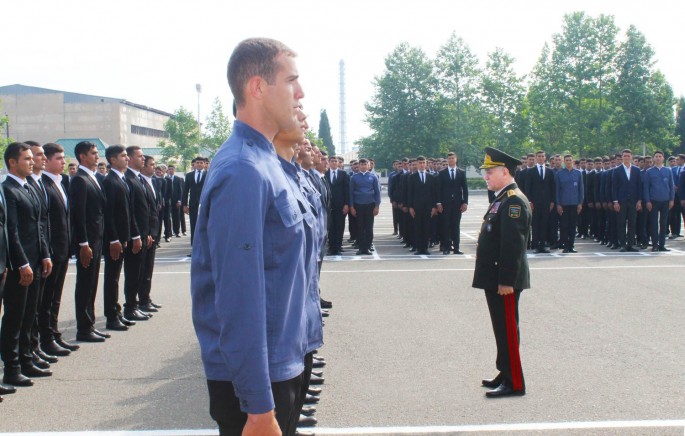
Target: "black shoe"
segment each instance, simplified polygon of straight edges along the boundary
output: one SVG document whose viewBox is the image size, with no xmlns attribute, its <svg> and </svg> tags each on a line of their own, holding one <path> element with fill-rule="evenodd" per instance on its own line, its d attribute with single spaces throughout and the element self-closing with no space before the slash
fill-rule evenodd
<svg viewBox="0 0 685 436">
<path fill-rule="evenodd" d="M 313 375 L 317 377 L 323 377 L 323 371 L 319 370 L 312 370 L 311 373 L 311 375 Z"/>
<path fill-rule="evenodd" d="M 162 307 L 162 305 L 154 303 L 155 302 L 150 301 L 148 304 L 157 309 L 161 309 Z"/>
<path fill-rule="evenodd" d="M 492 390 L 486 392 L 486 397 L 491 398 L 495 398 L 511 396 L 521 396 L 525 395 L 525 389 L 519 390 L 515 390 L 506 383 L 502 382 L 498 387 Z"/>
<path fill-rule="evenodd" d="M 320 305 L 322 309 L 328 309 L 332 308 L 332 302 L 320 298 Z"/>
<path fill-rule="evenodd" d="M 187 257 L 192 257 L 192 253 L 188 253 L 190 254 L 187 254 Z"/>
<path fill-rule="evenodd" d="M 649 245 L 645 243 L 644 243 L 640 245 L 640 249 L 644 249 L 643 250 L 648 248 Z"/>
<path fill-rule="evenodd" d="M 307 394 L 305 397 L 304 403 L 309 404 L 318 403 L 320 399 L 318 396 L 311 395 Z"/>
<path fill-rule="evenodd" d="M 317 419 L 312 416 L 306 416 L 301 414 L 299 417 L 298 423 L 298 427 L 309 427 L 314 426 L 318 423 Z"/>
<path fill-rule="evenodd" d="M 449 255 L 450 253 L 450 251 L 448 250 L 443 250 L 442 253 L 444 255 Z"/>
<path fill-rule="evenodd" d="M 41 350 L 46 353 L 53 356 L 66 356 L 70 355 L 71 351 L 60 346 L 54 341 L 49 342 L 40 345 Z"/>
<path fill-rule="evenodd" d="M 118 314 L 118 318 L 120 322 L 124 325 L 128 327 L 134 326 L 136 323 L 137 322 L 128 319 L 123 316 L 123 314 Z"/>
<path fill-rule="evenodd" d="M 458 250 L 454 250 L 454 254 L 461 255 L 465 254 L 461 251 L 457 249 Z"/>
<path fill-rule="evenodd" d="M 621 246 L 617 244 L 611 244 L 609 248 L 613 250 L 621 248 Z"/>
<path fill-rule="evenodd" d="M 660 250 L 656 247 L 653 247 L 651 250 L 651 252 L 657 252 Z"/>
<path fill-rule="evenodd" d="M 322 377 L 317 376 L 313 374 L 312 373 L 310 380 L 310 385 L 319 385 L 324 383 L 325 379 Z"/>
<path fill-rule="evenodd" d="M 411 246 L 411 244 L 407 243 L 406 242 L 403 246 L 403 248 L 410 248 Z"/>
<path fill-rule="evenodd" d="M 61 338 L 58 338 L 54 341 L 61 347 L 73 352 L 73 351 L 77 351 L 80 347 L 79 345 L 69 343 Z"/>
<path fill-rule="evenodd" d="M 21 374 L 27 377 L 47 377 L 52 376 L 52 372 L 48 369 L 42 369 L 38 367 L 33 364 L 29 364 L 27 365 L 21 365 Z"/>
<path fill-rule="evenodd" d="M 430 242 L 429 247 L 429 248 L 433 248 L 435 245 L 435 243 L 434 242 Z"/>
<path fill-rule="evenodd" d="M 327 363 L 323 360 L 313 360 L 313 368 L 323 368 L 326 364 Z"/>
<path fill-rule="evenodd" d="M 549 248 L 555 250 L 560 248 L 560 245 L 556 243 L 552 244 L 551 244 Z"/>
<path fill-rule="evenodd" d="M 107 339 L 111 338 L 111 335 L 107 333 L 102 332 L 96 329 L 93 329 L 93 333 L 96 335 L 101 337 Z"/>
<path fill-rule="evenodd" d="M 550 251 L 544 248 L 540 248 L 536 250 L 536 253 L 541 254 L 549 254 L 550 252 Z"/>
<path fill-rule="evenodd" d="M 157 311 L 159 310 L 149 303 L 145 304 L 142 304 L 138 306 L 138 310 L 141 311 L 146 312 L 144 313 L 159 312 Z"/>
<path fill-rule="evenodd" d="M 3 383 L 9 385 L 23 387 L 29 387 L 34 385 L 33 381 L 29 378 L 20 373 L 12 374 L 5 373 L 3 377 Z"/>
<path fill-rule="evenodd" d="M 415 252 L 416 250 L 416 248 L 412 246 L 409 251 L 411 252 Z"/>
<path fill-rule="evenodd" d="M 329 317 L 330 314 L 329 313 L 327 310 L 322 309 L 321 312 L 321 316 L 324 317 Z"/>
<path fill-rule="evenodd" d="M 180 234 L 175 234 L 176 239 L 177 238 L 180 238 L 181 237 Z"/>
<path fill-rule="evenodd" d="M 126 311 L 124 312 L 124 316 L 127 320 L 134 321 L 145 321 L 149 319 L 149 317 L 136 310 L 131 310 L 133 311 Z"/>
<path fill-rule="evenodd" d="M 48 369 L 50 368 L 50 364 L 46 361 L 41 358 L 34 352 L 33 354 L 32 352 L 32 363 L 39 368 L 44 369 Z"/>
<path fill-rule="evenodd" d="M 666 252 L 671 251 L 671 250 L 665 247 L 659 247 L 658 250 L 660 252 Z"/>
<path fill-rule="evenodd" d="M 398 235 L 398 233 L 399 232 L 395 231 L 391 234 L 394 236 Z"/>
<path fill-rule="evenodd" d="M 164 238 L 165 242 L 168 242 L 166 243 L 170 242 L 170 237 L 165 236 Z"/>
<path fill-rule="evenodd" d="M 355 243 L 355 239 L 351 238 L 346 242 L 351 243 Z"/>
<path fill-rule="evenodd" d="M 668 236 L 668 239 L 672 239 L 670 240 L 676 239 L 677 236 L 675 235 L 672 235 Z"/>
<path fill-rule="evenodd" d="M 111 319 L 106 322 L 106 327 L 108 330 L 121 331 L 127 331 L 128 327 L 121 322 L 118 317 Z"/>
<path fill-rule="evenodd" d="M 105 342 L 105 338 L 97 335 L 95 333 L 91 332 L 77 332 L 76 336 L 76 340 L 78 341 L 85 342 Z"/>
<path fill-rule="evenodd" d="M 16 388 L 12 386 L 8 386 L 0 385 L 0 395 L 7 395 L 11 394 L 16 393 Z"/>
<path fill-rule="evenodd" d="M 571 248 L 566 251 L 569 253 L 578 253 L 578 251 L 573 248 Z"/>
<path fill-rule="evenodd" d="M 631 252 L 638 252 L 638 250 L 632 246 L 628 246 L 627 248 L 626 246 L 626 251 Z"/>
<path fill-rule="evenodd" d="M 310 395 L 314 395 L 319 396 L 322 391 L 322 389 L 320 388 L 313 387 L 309 387 L 307 393 Z"/>
<path fill-rule="evenodd" d="M 308 416 L 312 416 L 315 412 L 316 414 L 316 408 L 314 407 L 303 407 L 301 413 L 303 415 Z"/>
<path fill-rule="evenodd" d="M 424 252 L 417 251 L 413 253 L 415 254 L 413 255 L 424 255 Z"/>
<path fill-rule="evenodd" d="M 41 359 L 51 364 L 56 363 L 58 362 L 58 358 L 52 355 L 49 355 L 39 348 L 33 353 L 38 356 Z"/>
<path fill-rule="evenodd" d="M 501 383 L 503 379 L 503 374 L 500 372 L 495 378 L 491 379 L 483 379 L 482 382 L 482 386 L 490 388 L 494 388 L 498 387 Z"/>
</svg>

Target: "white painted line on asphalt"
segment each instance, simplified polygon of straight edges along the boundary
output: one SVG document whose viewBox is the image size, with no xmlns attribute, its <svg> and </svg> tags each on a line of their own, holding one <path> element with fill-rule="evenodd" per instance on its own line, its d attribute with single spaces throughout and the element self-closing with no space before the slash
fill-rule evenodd
<svg viewBox="0 0 685 436">
<path fill-rule="evenodd" d="M 411 273 L 420 272 L 452 272 L 473 271 L 473 268 L 425 268 L 423 269 L 384 269 L 362 270 L 322 270 L 321 273 L 379 273 L 390 272 L 394 273 L 399 272 L 407 272 Z M 564 270 L 608 269 L 632 269 L 649 268 L 653 269 L 666 268 L 683 268 L 683 265 L 608 265 L 606 266 L 589 266 L 567 267 L 531 267 L 530 270 L 551 270 L 555 271 Z"/>
<path fill-rule="evenodd" d="M 473 236 L 466 232 L 461 231 L 463 232 L 459 232 L 463 235 L 472 240 L 477 240 L 477 238 Z"/>
<path fill-rule="evenodd" d="M 586 430 L 634 428 L 652 429 L 657 428 L 681 428 L 685 431 L 685 420 L 635 420 L 631 421 L 603 421 L 539 423 L 500 424 L 444 426 L 366 427 L 334 428 L 306 428 L 305 431 L 310 430 L 320 435 L 343 435 L 386 434 L 390 435 L 403 434 L 436 434 L 470 432 L 536 431 L 552 430 Z M 198 430 L 148 430 L 126 431 L 98 431 L 42 432 L 0 433 L 0 436 L 148 436 L 210 436 L 219 435 L 218 430 L 210 429 L 202 429 Z"/>
</svg>

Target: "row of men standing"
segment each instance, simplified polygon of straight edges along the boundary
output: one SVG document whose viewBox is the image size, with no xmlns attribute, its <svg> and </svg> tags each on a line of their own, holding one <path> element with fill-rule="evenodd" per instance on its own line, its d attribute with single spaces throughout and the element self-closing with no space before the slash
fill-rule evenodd
<svg viewBox="0 0 685 436">
<path fill-rule="evenodd" d="M 66 356 L 80 347 L 64 339 L 58 327 L 58 321 L 62 292 L 70 255 L 76 255 L 75 311 L 77 327 L 76 340 L 86 342 L 102 342 L 111 335 L 95 329 L 95 304 L 101 259 L 104 253 L 105 264 L 104 285 L 104 312 L 107 318 L 106 327 L 111 330 L 126 330 L 137 322 L 147 320 L 161 307 L 151 301 L 150 293 L 156 243 L 153 236 L 159 233 L 159 212 L 162 204 L 161 183 L 152 179 L 155 167 L 154 158 L 144 155 L 139 147 L 110 146 L 105 154 L 113 170 L 99 184 L 96 173 L 99 156 L 95 145 L 84 140 L 73 149 L 80 166 L 71 178 L 62 174 L 65 167 L 64 149 L 58 144 L 14 143 L 7 147 L 4 158 L 10 173 L 3 183 L 5 196 L 7 252 L 7 278 L 3 294 L 4 314 L 0 331 L 0 351 L 4 365 L 3 382 L 16 386 L 32 386 L 31 377 L 50 377 L 49 363 L 58 360 L 53 356 Z M 123 312 L 119 303 L 118 284 L 123 263 L 125 276 Z"/>
</svg>

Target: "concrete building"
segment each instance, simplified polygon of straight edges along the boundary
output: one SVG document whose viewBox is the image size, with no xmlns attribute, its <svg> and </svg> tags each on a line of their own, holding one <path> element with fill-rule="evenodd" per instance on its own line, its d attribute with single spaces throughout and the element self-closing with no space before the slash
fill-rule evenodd
<svg viewBox="0 0 685 436">
<path fill-rule="evenodd" d="M 145 150 L 158 149 L 158 143 L 169 136 L 164 129 L 164 124 L 173 114 L 121 99 L 82 94 L 21 85 L 0 86 L 0 109 L 9 116 L 8 132 L 2 132 L 17 141 L 34 140 L 40 143 L 54 142 L 58 140 L 98 138 L 106 144 L 137 145 Z"/>
</svg>

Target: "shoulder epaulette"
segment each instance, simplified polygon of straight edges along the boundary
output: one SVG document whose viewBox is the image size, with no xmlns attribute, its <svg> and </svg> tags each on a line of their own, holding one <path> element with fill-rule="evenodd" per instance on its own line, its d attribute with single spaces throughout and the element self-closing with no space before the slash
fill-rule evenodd
<svg viewBox="0 0 685 436">
<path fill-rule="evenodd" d="M 507 191 L 507 196 L 509 197 L 518 195 L 516 193 L 516 190 L 512 189 L 511 189 Z"/>
</svg>

